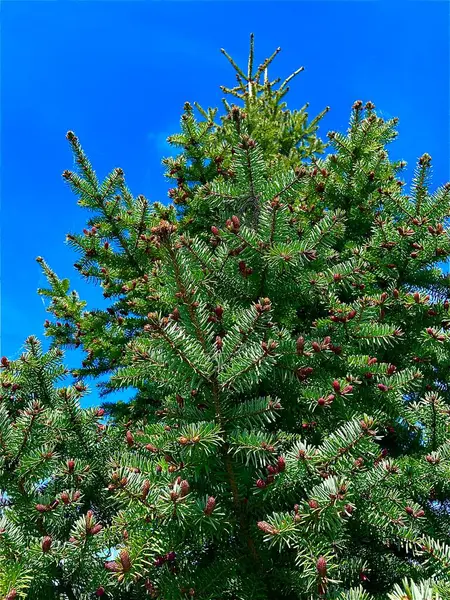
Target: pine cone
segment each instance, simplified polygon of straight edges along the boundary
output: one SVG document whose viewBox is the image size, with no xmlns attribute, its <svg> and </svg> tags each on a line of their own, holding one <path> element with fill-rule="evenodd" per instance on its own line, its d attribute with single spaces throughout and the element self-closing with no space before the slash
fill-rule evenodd
<svg viewBox="0 0 450 600">
<path fill-rule="evenodd" d="M 50 551 L 52 543 L 52 537 L 50 536 L 45 536 L 42 541 L 41 546 L 43 553 L 47 553 Z"/>
<path fill-rule="evenodd" d="M 286 462 L 284 457 L 280 456 L 279 456 L 277 460 L 277 464 L 279 472 L 281 472 L 285 470 Z"/>
<path fill-rule="evenodd" d="M 141 491 L 141 497 L 144 501 L 147 497 L 150 489 L 150 482 L 149 480 L 145 480 L 142 486 Z"/>
<path fill-rule="evenodd" d="M 240 226 L 240 222 L 238 217 L 234 215 L 231 218 L 226 221 L 226 228 L 231 232 L 236 234 L 239 232 Z"/>
<path fill-rule="evenodd" d="M 134 445 L 134 439 L 132 434 L 131 431 L 128 430 L 126 433 L 126 441 L 128 446 L 130 447 Z"/>
<path fill-rule="evenodd" d="M 121 564 L 122 564 L 123 570 L 125 572 L 127 572 L 131 570 L 131 562 L 129 554 L 127 550 L 122 550 L 119 555 Z"/>
<path fill-rule="evenodd" d="M 257 527 L 262 531 L 265 533 L 273 535 L 279 533 L 279 530 L 275 528 L 275 527 L 264 521 L 261 521 L 257 523 Z"/>
<path fill-rule="evenodd" d="M 209 496 L 204 510 L 204 514 L 207 515 L 211 515 L 214 510 L 216 503 L 215 497 Z"/>
<path fill-rule="evenodd" d="M 318 573 L 321 577 L 325 577 L 327 574 L 327 563 L 324 557 L 320 556 L 316 564 L 316 569 Z"/>
<path fill-rule="evenodd" d="M 305 342 L 304 338 L 302 336 L 298 338 L 296 344 L 296 348 L 297 354 L 302 355 L 304 350 Z"/>
<path fill-rule="evenodd" d="M 99 533 L 103 528 L 104 527 L 100 524 L 95 524 L 90 531 L 91 536 L 92 535 L 95 535 Z"/>
<path fill-rule="evenodd" d="M 114 572 L 118 572 L 120 569 L 119 565 L 114 561 L 109 561 L 104 563 L 104 568 L 109 571 Z"/>
<path fill-rule="evenodd" d="M 189 492 L 190 490 L 190 486 L 187 480 L 183 480 L 180 484 L 180 496 L 182 497 L 186 496 Z"/>
<path fill-rule="evenodd" d="M 214 312 L 216 316 L 219 320 L 221 320 L 223 315 L 224 310 L 222 306 L 218 305 L 214 310 Z"/>
</svg>

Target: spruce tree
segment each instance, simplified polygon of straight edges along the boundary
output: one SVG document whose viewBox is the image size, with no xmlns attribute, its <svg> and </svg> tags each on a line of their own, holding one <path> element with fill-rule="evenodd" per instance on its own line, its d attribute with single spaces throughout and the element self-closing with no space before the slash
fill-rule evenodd
<svg viewBox="0 0 450 600">
<path fill-rule="evenodd" d="M 151 226 L 157 226 L 160 218 L 176 222 L 180 229 L 210 237 L 210 224 L 215 211 L 203 194 L 205 185 L 218 178 L 225 180 L 236 177 L 230 168 L 240 131 L 240 113 L 235 104 L 230 105 L 224 98 L 225 113 L 217 123 L 217 109 L 204 109 L 197 103 L 193 103 L 203 120 L 196 120 L 192 105 L 186 102 L 180 122 L 181 133 L 169 137 L 168 142 L 175 149 L 182 149 L 177 157 L 162 160 L 167 167 L 165 175 L 169 180 L 176 180 L 178 187 L 169 189 L 168 195 L 173 201 L 168 205 L 156 203 L 152 206 L 142 194 L 135 198 L 126 185 L 123 170 L 116 169 L 100 184 L 76 136 L 71 131 L 67 135 L 79 172 L 65 171 L 62 175 L 79 199 L 78 204 L 93 214 L 82 234 L 68 234 L 67 242 L 81 256 L 74 266 L 87 281 L 102 285 L 104 297 L 113 301 L 108 308 L 84 311 L 86 304 L 80 300 L 76 292 L 68 294 L 69 280 L 60 281 L 41 257 L 37 258 L 50 282 L 50 290 L 39 290 L 40 294 L 52 297 L 50 312 L 58 319 L 53 323 L 46 321 L 46 332 L 59 347 L 85 349 L 87 355 L 76 375 L 95 377 L 113 372 L 119 363 L 129 339 L 140 334 L 150 305 L 157 310 L 171 307 L 161 305 L 161 298 L 148 289 L 148 264 L 155 258 L 151 242 Z M 283 98 L 289 90 L 288 83 L 304 69 L 298 68 L 275 89 L 281 79 L 268 80 L 268 68 L 280 50 L 279 48 L 255 70 L 253 39 L 251 34 L 247 76 L 222 48 L 235 71 L 238 84 L 235 88 L 221 87 L 225 93 L 242 101 L 245 109 L 246 131 L 255 133 L 269 168 L 277 164 L 295 166 L 323 152 L 326 146 L 317 136 L 318 123 L 329 107 L 309 122 L 306 103 L 300 110 L 288 111 Z M 141 417 L 146 412 L 139 407 L 148 403 L 148 395 L 144 389 L 129 406 L 104 404 L 108 412 L 131 414 L 134 406 Z M 99 385 L 105 395 L 109 390 L 108 385 Z"/>
<path fill-rule="evenodd" d="M 410 194 L 403 193 L 402 162 L 390 162 L 385 146 L 395 138 L 397 121 L 378 118 L 373 103 L 354 102 L 347 134 L 329 133 L 330 154 L 314 138 L 297 148 L 298 131 L 290 131 L 287 147 L 280 143 L 286 117 L 269 108 L 278 102 L 270 85 L 252 83 L 253 48 L 247 77 L 238 70 L 245 107 L 230 106 L 224 128 L 214 132 L 205 127 L 204 163 L 216 155 L 218 144 L 223 144 L 227 174 L 211 170 L 201 179 L 202 154 L 193 173 L 194 144 L 185 149 L 179 185 L 190 188 L 180 213 L 180 204 L 150 206 L 142 195 L 134 199 L 117 168 L 101 185 L 73 133 L 69 135 L 80 171 L 64 175 L 80 197 L 80 204 L 99 211 L 82 236 L 69 240 L 83 253 L 79 263 L 86 276 L 101 281 L 107 295 L 116 301 L 108 310 L 83 314 L 84 302 L 40 260 L 49 279 L 53 313 L 69 325 L 47 324 L 55 346 L 82 345 L 89 354 L 81 375 L 97 375 L 115 368 L 105 390 L 132 388 L 140 390 L 133 418 L 110 420 L 107 430 L 116 444 L 108 469 L 107 496 L 114 515 L 104 518 L 108 533 L 126 529 L 127 535 L 113 545 L 118 557 L 93 571 L 110 574 L 102 588 L 107 598 L 141 598 L 145 588 L 148 597 L 236 600 L 279 598 L 390 599 L 450 597 L 449 499 L 450 443 L 448 279 L 438 266 L 450 252 L 446 220 L 450 209 L 450 185 L 430 191 L 431 158 L 425 154 L 419 160 Z M 96 589 L 86 581 L 85 598 Z"/>
<path fill-rule="evenodd" d="M 120 533 L 108 527 L 115 513 L 107 488 L 111 461 L 122 437 L 121 432 L 107 427 L 103 422 L 103 409 L 80 409 L 79 400 L 87 391 L 81 380 L 70 386 L 57 386 L 68 374 L 62 362 L 62 351 L 56 348 L 44 354 L 38 340 L 30 335 L 19 359 L 10 362 L 6 357 L 1 358 L 0 436 L 0 598 L 10 600 L 21 598 L 45 599 L 64 598 L 70 600 L 93 597 L 88 593 L 108 584 L 102 556 L 121 539 Z"/>
</svg>

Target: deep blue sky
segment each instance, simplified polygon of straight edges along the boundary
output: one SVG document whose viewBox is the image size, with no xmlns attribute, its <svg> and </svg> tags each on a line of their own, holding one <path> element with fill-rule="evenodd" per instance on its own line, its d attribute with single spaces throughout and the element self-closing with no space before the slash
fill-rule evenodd
<svg viewBox="0 0 450 600">
<path fill-rule="evenodd" d="M 446 1 L 220 2 L 113 1 L 11 0 L 1 4 L 1 353 L 15 358 L 29 333 L 43 339 L 43 322 L 48 315 L 36 289 L 46 283 L 34 258 L 41 254 L 60 277 L 67 277 L 92 309 L 102 301 L 101 291 L 80 281 L 74 269 L 75 256 L 64 243 L 66 232 L 80 232 L 88 215 L 76 205 L 76 200 L 61 178 L 62 170 L 74 167 L 65 134 L 70 128 L 77 134 L 100 178 L 116 166 L 122 167 L 133 194 L 143 194 L 152 201 L 166 201 L 168 185 L 162 176 L 161 158 L 171 152 L 164 139 L 177 131 L 184 101 L 197 101 L 204 107 L 222 106 L 219 85 L 234 86 L 234 71 L 220 51 L 223 46 L 241 66 L 246 67 L 250 31 L 255 33 L 256 65 L 272 53 L 277 46 L 283 47 L 271 70 L 270 77 L 285 77 L 301 65 L 306 71 L 293 80 L 287 100 L 291 110 L 309 102 L 312 116 L 328 105 L 332 108 L 319 129 L 323 139 L 329 130 L 346 130 L 352 102 L 372 100 L 384 117 L 399 116 L 399 139 L 391 147 L 391 157 L 407 160 L 410 174 L 418 157 L 426 151 L 433 157 L 435 187 L 449 181 L 449 6 Z M 67 361 L 74 367 L 78 355 L 70 353 Z"/>
</svg>

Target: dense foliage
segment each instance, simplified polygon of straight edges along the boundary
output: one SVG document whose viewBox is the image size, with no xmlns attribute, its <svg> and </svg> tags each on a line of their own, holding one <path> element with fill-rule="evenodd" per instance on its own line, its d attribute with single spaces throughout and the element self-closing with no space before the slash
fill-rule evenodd
<svg viewBox="0 0 450 600">
<path fill-rule="evenodd" d="M 69 242 L 81 253 L 77 266 L 88 279 L 100 281 L 111 307 L 84 313 L 85 303 L 39 258 L 49 281 L 50 310 L 60 322 L 46 324 L 54 348 L 44 356 L 34 341 L 24 362 L 3 360 L 0 488 L 7 492 L 0 538 L 0 593 L 10 600 L 12 588 L 32 598 L 134 598 L 244 600 L 328 598 L 352 600 L 450 597 L 449 501 L 450 497 L 449 282 L 438 265 L 450 254 L 447 220 L 450 210 L 450 185 L 430 193 L 431 157 L 420 157 L 410 194 L 403 193 L 402 162 L 392 163 L 384 147 L 395 138 L 396 121 L 379 118 L 372 103 L 354 102 L 347 134 L 329 132 L 329 152 L 316 136 L 317 120 L 308 125 L 305 112 L 289 113 L 282 102 L 287 82 L 276 91 L 267 78 L 268 59 L 254 74 L 252 44 L 247 75 L 236 66 L 239 87 L 228 91 L 243 99 L 244 107 L 227 104 L 221 127 L 213 123 L 215 112 L 199 109 L 205 120 L 197 123 L 190 106 L 185 106 L 181 133 L 171 139 L 184 152 L 166 162 L 179 187 L 169 193 L 175 203 L 150 205 L 144 196 L 132 197 L 118 168 L 100 184 L 74 133 L 68 133 L 79 170 L 63 174 L 85 206 L 95 213 L 83 235 L 69 235 Z M 61 347 L 81 346 L 88 354 L 76 377 L 111 375 L 103 391 L 136 388 L 139 394 L 129 406 L 110 406 L 107 424 L 98 428 L 103 409 L 82 411 L 77 404 L 79 384 L 57 391 L 53 386 L 62 367 L 53 364 Z M 27 369 L 28 360 L 39 366 L 40 378 Z"/>
<path fill-rule="evenodd" d="M 15 362 L 2 358 L 0 418 L 0 487 L 2 491 L 0 515 L 0 597 L 12 600 L 17 597 L 39 598 L 85 598 L 86 581 L 95 588 L 108 581 L 103 566 L 108 550 L 122 538 L 118 529 L 107 526 L 116 512 L 111 504 L 107 489 L 111 460 L 123 437 L 113 428 L 108 428 L 102 423 L 103 409 L 80 409 L 79 399 L 87 391 L 81 381 L 67 387 L 56 387 L 68 372 L 62 364 L 62 351 L 55 349 L 44 354 L 37 339 L 31 336 L 26 340 L 24 353 Z"/>
</svg>

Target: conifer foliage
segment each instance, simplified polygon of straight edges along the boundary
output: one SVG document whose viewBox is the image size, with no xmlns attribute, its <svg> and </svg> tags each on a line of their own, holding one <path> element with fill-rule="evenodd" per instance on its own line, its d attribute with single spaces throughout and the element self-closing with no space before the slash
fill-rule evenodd
<svg viewBox="0 0 450 600">
<path fill-rule="evenodd" d="M 317 120 L 307 126 L 305 113 L 282 112 L 286 82 L 275 92 L 266 70 L 275 54 L 253 73 L 253 37 L 247 74 L 235 65 L 239 87 L 224 90 L 243 99 L 245 106 L 227 105 L 222 127 L 213 125 L 214 111 L 200 111 L 206 121 L 197 123 L 189 106 L 182 119 L 182 132 L 171 140 L 184 148 L 180 157 L 166 161 L 179 186 L 169 207 L 132 197 L 118 168 L 100 184 L 73 132 L 68 135 L 79 169 L 63 174 L 85 207 L 96 212 L 83 235 L 69 235 L 69 242 L 82 254 L 77 264 L 86 277 L 100 282 L 112 304 L 108 309 L 86 313 L 78 295 L 39 258 L 49 281 L 50 310 L 60 322 L 46 324 L 54 349 L 37 360 L 42 365 L 64 346 L 82 346 L 88 357 L 75 377 L 111 373 L 104 391 L 134 388 L 140 391 L 124 419 L 117 408 L 100 432 L 96 409 L 82 411 L 75 402 L 76 390 L 53 391 L 52 369 L 29 401 L 42 404 L 56 427 L 29 429 L 36 408 L 23 407 L 10 386 L 21 384 L 22 365 L 4 361 L 1 436 L 2 467 L 0 483 L 8 494 L 0 537 L 0 566 L 6 565 L 0 593 L 11 599 L 11 591 L 34 598 L 132 598 L 244 600 L 331 598 L 336 600 L 405 599 L 435 600 L 450 597 L 449 502 L 450 498 L 449 281 L 438 266 L 450 253 L 447 220 L 450 210 L 450 185 L 430 191 L 431 157 L 420 157 L 409 195 L 403 192 L 402 162 L 390 162 L 385 146 L 395 138 L 397 121 L 378 118 L 373 103 L 354 102 L 347 133 L 328 133 L 330 153 L 316 136 Z M 50 507 L 63 492 L 71 499 L 78 488 L 82 494 L 75 506 Z M 22 563 L 10 543 L 31 559 Z M 31 534 L 23 534 L 24 521 L 34 524 Z M 32 387 L 37 380 L 28 373 L 25 384 Z M 70 479 L 72 464 L 81 480 Z M 36 502 L 50 510 L 37 511 Z"/>
<path fill-rule="evenodd" d="M 79 400 L 87 391 L 82 381 L 66 387 L 56 386 L 68 374 L 62 363 L 62 350 L 54 349 L 45 354 L 36 338 L 28 337 L 23 354 L 15 362 L 3 357 L 1 362 L 0 443 L 0 597 L 10 600 L 17 598 L 87 598 L 86 581 L 93 590 L 107 582 L 103 567 L 102 555 L 107 555 L 121 535 L 107 527 L 115 513 L 108 496 L 109 464 L 122 436 L 102 423 L 104 409 L 81 410 Z"/>
</svg>

